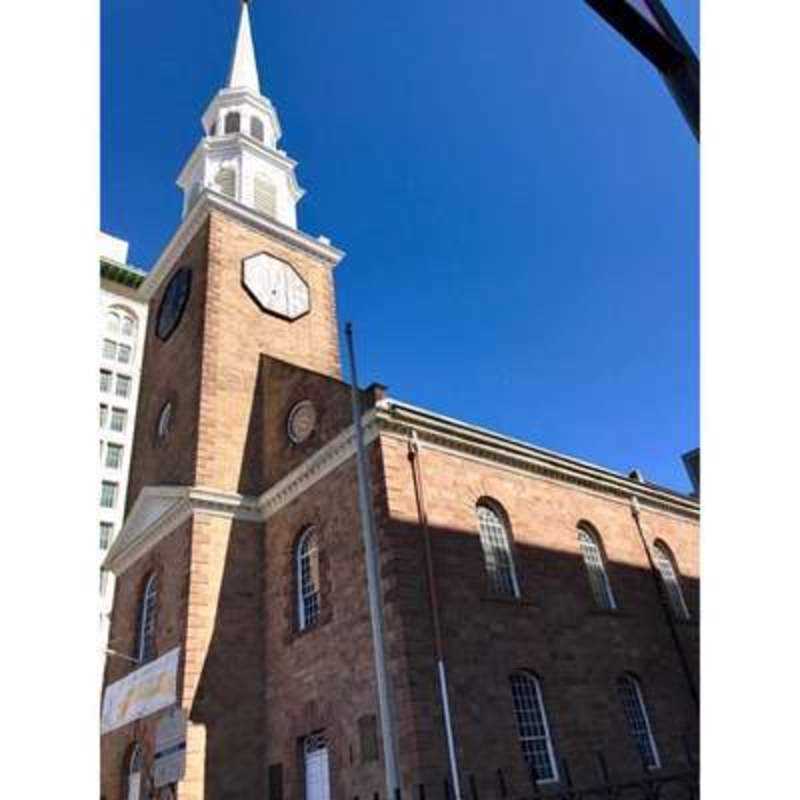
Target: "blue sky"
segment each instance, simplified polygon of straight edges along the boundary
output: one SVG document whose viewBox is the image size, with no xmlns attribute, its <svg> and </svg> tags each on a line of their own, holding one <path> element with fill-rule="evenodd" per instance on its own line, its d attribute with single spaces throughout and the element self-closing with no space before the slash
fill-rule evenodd
<svg viewBox="0 0 800 800">
<path fill-rule="evenodd" d="M 699 214 L 697 145 L 656 72 L 580 0 L 508 0 L 490 5 L 477 0 L 329 1 L 257 0 L 251 14 L 263 89 L 279 110 L 284 133 L 280 146 L 299 162 L 298 178 L 308 193 L 299 206 L 300 227 L 311 235 L 325 234 L 348 254 L 336 272 L 339 319 L 355 322 L 361 383 L 380 380 L 400 399 L 619 470 L 639 467 L 649 480 L 689 490 L 679 455 L 699 442 Z M 101 16 L 101 219 L 104 230 L 131 241 L 130 261 L 148 270 L 180 221 L 181 196 L 173 182 L 201 134 L 200 115 L 227 75 L 238 17 L 237 0 L 103 0 Z M 696 0 L 673 0 L 668 5 L 695 48 L 699 38 Z"/>
</svg>

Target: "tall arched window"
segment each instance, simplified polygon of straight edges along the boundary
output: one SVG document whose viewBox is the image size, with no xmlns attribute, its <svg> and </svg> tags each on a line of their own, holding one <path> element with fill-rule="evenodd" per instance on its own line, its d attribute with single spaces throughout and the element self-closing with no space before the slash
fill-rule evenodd
<svg viewBox="0 0 800 800">
<path fill-rule="evenodd" d="M 262 121 L 257 117 L 250 117 L 250 135 L 254 138 L 262 142 L 264 139 L 264 126 Z"/>
<path fill-rule="evenodd" d="M 140 603 L 139 612 L 139 622 L 137 638 L 136 658 L 140 664 L 148 662 L 155 657 L 155 621 L 157 605 L 157 579 L 155 573 L 151 573 L 145 584 Z"/>
<path fill-rule="evenodd" d="M 624 674 L 617 680 L 617 687 L 629 728 L 643 763 L 649 769 L 655 769 L 660 767 L 660 761 L 648 714 L 639 682 L 632 674 Z"/>
<path fill-rule="evenodd" d="M 508 532 L 501 511 L 492 504 L 481 502 L 476 507 L 481 545 L 483 550 L 485 565 L 491 589 L 494 593 L 505 596 L 519 597 L 519 588 L 512 557 Z"/>
<path fill-rule="evenodd" d="M 599 607 L 605 609 L 615 609 L 616 605 L 608 578 L 605 560 L 600 541 L 599 536 L 593 528 L 586 523 L 582 523 L 578 529 L 578 539 L 592 592 Z"/>
<path fill-rule="evenodd" d="M 226 134 L 231 133 L 236 133 L 240 131 L 240 124 L 241 118 L 239 112 L 231 112 L 225 117 L 224 130 Z"/>
<path fill-rule="evenodd" d="M 137 743 L 131 752 L 127 772 L 127 794 L 125 800 L 139 800 L 142 796 L 141 790 L 143 766 L 143 756 L 141 746 Z"/>
<path fill-rule="evenodd" d="M 523 756 L 537 784 L 559 779 L 549 725 L 543 702 L 540 681 L 529 672 L 518 671 L 511 674 L 510 679 L 513 704 Z"/>
<path fill-rule="evenodd" d="M 653 560 L 659 573 L 674 615 L 679 619 L 688 620 L 690 616 L 680 584 L 674 558 L 668 546 L 663 541 L 657 540 L 653 546 Z"/>
<path fill-rule="evenodd" d="M 296 549 L 296 569 L 298 616 L 298 624 L 299 630 L 304 630 L 315 625 L 319 618 L 321 602 L 319 566 L 319 550 L 317 534 L 315 529 L 311 527 L 304 532 L 298 541 Z"/>
</svg>

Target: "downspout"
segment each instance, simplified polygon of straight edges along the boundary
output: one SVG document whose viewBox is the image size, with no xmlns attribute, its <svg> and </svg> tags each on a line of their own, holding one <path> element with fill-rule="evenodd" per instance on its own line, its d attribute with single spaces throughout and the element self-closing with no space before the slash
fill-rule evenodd
<svg viewBox="0 0 800 800">
<path fill-rule="evenodd" d="M 424 495 L 422 475 L 419 453 L 420 449 L 416 431 L 412 429 L 408 441 L 408 456 L 411 466 L 419 520 L 423 535 L 428 589 L 434 636 L 434 644 L 437 667 L 437 674 L 443 713 L 450 771 L 455 800 L 461 800 L 459 773 L 455 748 L 453 728 L 447 683 L 440 623 L 438 598 L 432 552 L 430 530 L 428 524 Z"/>
<path fill-rule="evenodd" d="M 695 706 L 699 708 L 699 697 L 689 665 L 688 660 L 680 640 L 672 613 L 665 595 L 665 590 L 652 557 L 652 555 L 644 534 L 640 519 L 641 509 L 638 499 L 635 495 L 631 497 L 631 512 L 634 519 L 641 543 L 647 557 L 652 578 L 655 584 L 657 596 L 664 615 L 680 662 Z"/>
</svg>

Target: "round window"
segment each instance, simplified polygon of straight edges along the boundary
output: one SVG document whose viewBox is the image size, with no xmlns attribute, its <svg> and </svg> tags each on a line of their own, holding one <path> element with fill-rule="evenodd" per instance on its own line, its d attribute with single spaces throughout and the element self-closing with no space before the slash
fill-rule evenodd
<svg viewBox="0 0 800 800">
<path fill-rule="evenodd" d="M 313 432 L 316 425 L 317 415 L 314 404 L 309 400 L 305 400 L 296 404 L 292 409 L 289 414 L 287 422 L 287 432 L 290 439 L 294 444 L 299 444 L 307 440 Z"/>
</svg>

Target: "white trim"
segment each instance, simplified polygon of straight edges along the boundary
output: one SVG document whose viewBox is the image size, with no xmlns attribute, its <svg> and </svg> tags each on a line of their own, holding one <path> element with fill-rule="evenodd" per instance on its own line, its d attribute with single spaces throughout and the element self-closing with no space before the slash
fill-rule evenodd
<svg viewBox="0 0 800 800">
<path fill-rule="evenodd" d="M 315 258 L 324 266 L 335 267 L 345 255 L 343 251 L 255 211 L 206 187 L 200 194 L 192 208 L 186 215 L 139 289 L 141 295 L 146 301 L 150 300 L 196 234 L 208 218 L 212 210 L 223 212 L 246 224 L 272 236 L 276 239 Z"/>
</svg>

